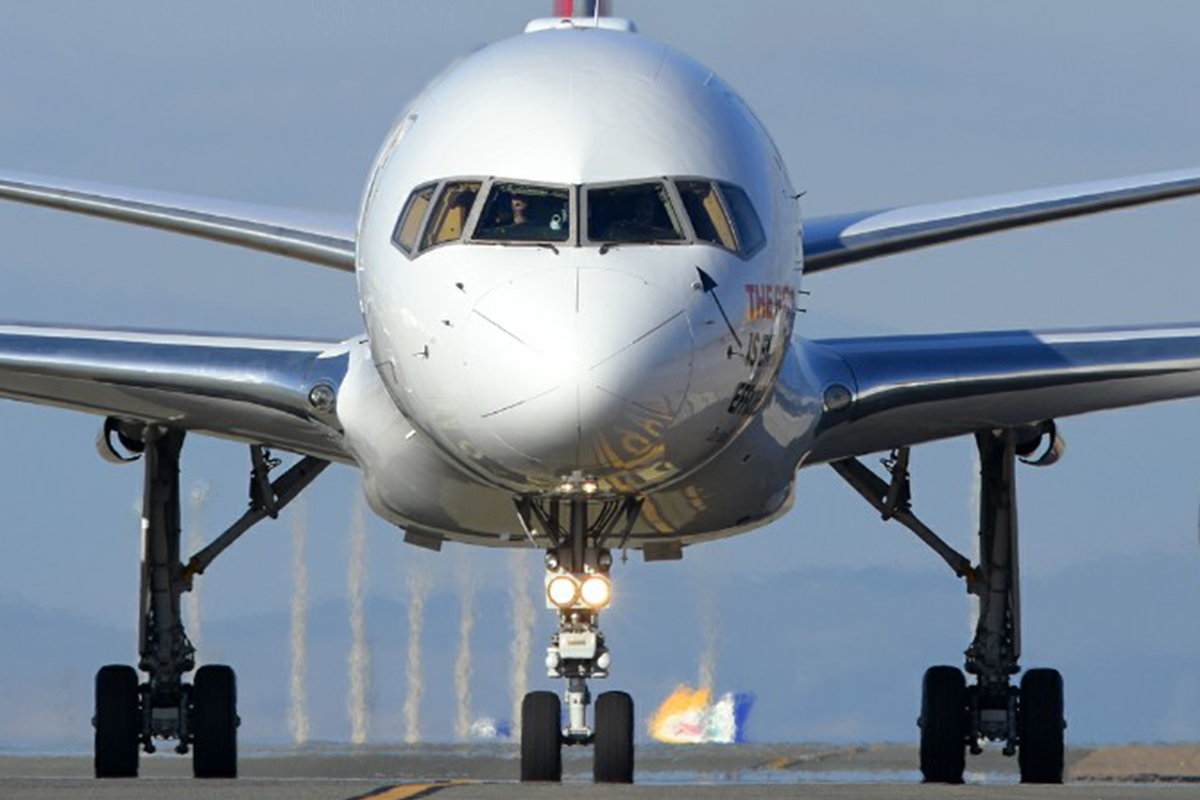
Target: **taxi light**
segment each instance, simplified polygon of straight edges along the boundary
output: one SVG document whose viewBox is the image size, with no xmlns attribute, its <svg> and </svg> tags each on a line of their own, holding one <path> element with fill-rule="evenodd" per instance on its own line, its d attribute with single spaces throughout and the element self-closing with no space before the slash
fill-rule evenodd
<svg viewBox="0 0 1200 800">
<path fill-rule="evenodd" d="M 566 608 L 574 604 L 579 595 L 579 586 L 572 577 L 565 575 L 560 575 L 552 578 L 547 587 L 548 597 L 553 604 L 561 608 Z"/>
<path fill-rule="evenodd" d="M 610 600 L 611 588 L 608 580 L 598 575 L 592 575 L 585 579 L 581 587 L 580 592 L 583 602 L 593 609 L 598 609 L 607 606 Z"/>
</svg>

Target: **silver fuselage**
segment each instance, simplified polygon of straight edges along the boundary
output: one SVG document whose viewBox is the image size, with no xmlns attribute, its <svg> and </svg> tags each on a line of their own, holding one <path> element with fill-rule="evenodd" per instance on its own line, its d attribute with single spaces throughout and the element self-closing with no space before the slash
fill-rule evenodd
<svg viewBox="0 0 1200 800">
<path fill-rule="evenodd" d="M 715 535 L 767 521 L 786 508 L 795 470 L 818 415 L 790 345 L 800 264 L 799 221 L 790 180 L 769 136 L 741 99 L 706 67 L 635 33 L 589 30 L 529 33 L 487 48 L 465 60 L 435 82 L 403 115 L 376 161 L 359 220 L 357 274 L 370 344 L 342 390 L 341 411 L 350 448 L 364 470 L 369 500 L 377 512 L 399 524 L 456 536 L 517 536 L 513 496 L 550 494 L 572 477 L 595 483 L 599 495 L 638 494 L 649 498 L 637 536 Z M 398 216 L 415 187 L 452 178 L 507 179 L 570 187 L 605 185 L 664 176 L 694 176 L 742 186 L 762 219 L 767 245 L 747 257 L 708 244 L 626 245 L 605 249 L 574 240 L 558 248 L 454 242 L 410 257 L 392 242 Z M 372 396 L 370 405 L 347 396 L 356 391 Z"/>
</svg>

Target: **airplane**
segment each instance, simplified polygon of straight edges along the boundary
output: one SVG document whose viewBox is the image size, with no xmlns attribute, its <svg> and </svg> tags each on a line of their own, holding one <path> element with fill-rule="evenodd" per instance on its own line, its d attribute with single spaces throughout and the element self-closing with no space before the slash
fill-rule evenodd
<svg viewBox="0 0 1200 800">
<path fill-rule="evenodd" d="M 1194 395 L 1195 330 L 1187 327 L 811 341 L 792 336 L 801 275 L 990 232 L 1197 193 L 1197 173 L 1183 172 L 898 210 L 801 221 L 783 161 L 753 115 L 714 74 L 634 32 L 631 25 L 585 3 L 531 24 L 529 32 L 465 60 L 405 112 L 377 160 L 358 219 L 319 221 L 300 214 L 9 174 L 2 177 L 5 198 L 196 235 L 357 273 L 368 334 L 342 343 L 7 326 L 0 331 L 0 392 L 13 399 L 70 407 L 100 415 L 102 454 L 147 465 L 141 670 L 107 666 L 97 675 L 96 771 L 103 776 L 136 774 L 138 749 L 162 737 L 192 749 L 199 777 L 236 774 L 236 710 L 233 671 L 206 665 L 186 684 L 193 657 L 178 617 L 179 595 L 244 526 L 279 512 L 332 460 L 360 467 L 372 507 L 418 545 L 437 547 L 443 540 L 547 550 L 546 592 L 560 622 L 547 669 L 567 681 L 568 725 L 562 731 L 557 695 L 531 693 L 522 718 L 522 777 L 534 781 L 560 777 L 562 744 L 594 744 L 597 781 L 633 780 L 632 700 L 618 692 L 600 695 L 590 724 L 587 679 L 606 677 L 610 658 L 597 621 L 611 591 L 612 549 L 638 548 L 650 559 L 678 558 L 685 546 L 767 525 L 790 507 L 797 467 L 829 463 L 880 512 L 916 530 L 987 604 L 966 666 L 977 682 L 968 688 L 958 668 L 934 668 L 926 676 L 922 715 L 922 768 L 928 780 L 961 781 L 965 749 L 985 738 L 1004 742 L 1028 781 L 1061 781 L 1061 677 L 1041 669 L 1010 685 L 1021 655 L 1012 469 L 1019 454 L 1045 466 L 1062 450 L 1054 420 L 1076 413 Z M 919 522 L 909 505 L 908 448 L 928 440 L 975 435 L 984 474 L 984 563 L 968 564 Z M 185 430 L 250 444 L 255 506 L 212 547 L 183 561 L 178 542 L 178 457 Z M 515 79 L 526 73 L 565 83 L 570 109 Z M 858 458 L 894 449 L 886 480 L 870 473 Z M 278 479 L 267 447 L 302 457 Z M 546 65 L 564 56 L 589 80 L 576 83 Z M 519 137 L 533 126 L 562 136 Z"/>
</svg>

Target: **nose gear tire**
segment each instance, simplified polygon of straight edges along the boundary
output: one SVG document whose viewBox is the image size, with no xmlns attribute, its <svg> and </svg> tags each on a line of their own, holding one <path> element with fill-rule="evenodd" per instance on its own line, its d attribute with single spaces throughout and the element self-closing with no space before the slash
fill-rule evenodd
<svg viewBox="0 0 1200 800">
<path fill-rule="evenodd" d="M 594 767 L 594 782 L 599 783 L 633 783 L 634 761 L 634 745 L 633 740 L 634 710 L 633 701 L 628 693 L 611 691 L 600 694 L 595 704 Z"/>
<path fill-rule="evenodd" d="M 521 782 L 561 782 L 562 770 L 561 750 L 562 746 L 561 717 L 561 701 L 555 693 L 544 691 L 535 691 L 527 694 L 523 699 L 521 721 Z"/>
</svg>

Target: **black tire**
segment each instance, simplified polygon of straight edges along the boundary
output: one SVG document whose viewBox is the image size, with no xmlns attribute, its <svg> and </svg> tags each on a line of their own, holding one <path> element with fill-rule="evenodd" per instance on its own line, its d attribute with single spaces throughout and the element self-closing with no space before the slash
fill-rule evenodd
<svg viewBox="0 0 1200 800">
<path fill-rule="evenodd" d="M 134 778 L 138 776 L 141 724 L 138 674 L 132 667 L 125 665 L 106 665 L 99 670 L 96 677 L 94 725 L 95 729 L 94 752 L 94 770 L 96 778 Z"/>
<path fill-rule="evenodd" d="M 920 743 L 920 765 L 925 782 L 962 784 L 965 765 L 965 756 L 967 717 L 965 677 L 960 669 L 949 666 L 936 666 L 927 670 L 923 679 L 921 716 L 919 722 L 921 730 Z"/>
<path fill-rule="evenodd" d="M 527 693 L 523 700 L 521 716 L 521 782 L 561 782 L 562 770 L 561 750 L 562 746 L 561 721 L 561 704 L 558 695 L 544 690 Z"/>
<path fill-rule="evenodd" d="M 197 669 L 191 691 L 193 751 L 193 773 L 196 778 L 237 778 L 237 728 L 240 722 L 237 715 L 236 678 L 232 668 L 222 665 L 206 665 Z"/>
<path fill-rule="evenodd" d="M 594 768 L 594 782 L 633 784 L 634 768 L 634 706 L 632 698 L 625 692 L 610 691 L 601 694 L 595 703 Z"/>
<path fill-rule="evenodd" d="M 1064 714 L 1063 681 L 1060 673 L 1053 669 L 1030 669 L 1023 675 L 1020 688 L 1020 705 L 1018 721 L 1019 745 L 1019 763 L 1022 783 L 1062 784 L 1064 774 Z"/>
</svg>

